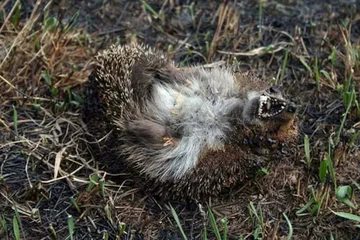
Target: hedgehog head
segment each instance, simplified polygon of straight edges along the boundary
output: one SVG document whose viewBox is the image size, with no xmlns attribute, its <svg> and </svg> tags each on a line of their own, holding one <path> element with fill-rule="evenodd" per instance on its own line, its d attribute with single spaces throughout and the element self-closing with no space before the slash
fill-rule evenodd
<svg viewBox="0 0 360 240">
<path fill-rule="evenodd" d="M 277 124 L 281 125 L 293 119 L 294 119 L 296 111 L 296 105 L 292 102 L 286 99 L 282 96 L 281 92 L 277 86 L 258 92 L 257 90 L 256 92 L 252 91 L 247 94 L 247 101 L 244 107 L 242 114 L 243 119 L 249 124 L 262 125 Z"/>
</svg>

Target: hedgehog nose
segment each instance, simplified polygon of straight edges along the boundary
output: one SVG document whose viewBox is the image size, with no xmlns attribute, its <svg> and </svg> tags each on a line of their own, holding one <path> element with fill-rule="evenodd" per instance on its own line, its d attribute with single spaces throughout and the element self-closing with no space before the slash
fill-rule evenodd
<svg viewBox="0 0 360 240">
<path fill-rule="evenodd" d="M 288 104 L 287 111 L 290 113 L 295 113 L 297 109 L 296 105 L 292 102 Z"/>
</svg>

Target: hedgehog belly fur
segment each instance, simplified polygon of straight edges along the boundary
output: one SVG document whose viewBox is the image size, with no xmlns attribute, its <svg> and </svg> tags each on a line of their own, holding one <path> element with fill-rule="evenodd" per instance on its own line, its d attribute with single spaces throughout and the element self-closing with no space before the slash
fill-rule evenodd
<svg viewBox="0 0 360 240">
<path fill-rule="evenodd" d="M 159 178 L 163 180 L 179 179 L 188 173 L 196 166 L 201 155 L 206 149 L 218 150 L 223 148 L 226 138 L 227 132 L 231 132 L 231 125 L 228 118 L 229 113 L 241 104 L 241 99 L 235 97 L 236 93 L 233 89 L 236 89 L 236 85 L 231 74 L 225 69 L 221 69 L 207 70 L 201 69 L 203 75 L 208 75 L 203 79 L 199 78 L 196 73 L 185 76 L 187 80 L 185 85 L 162 84 L 158 83 L 154 85 L 152 96 L 146 104 L 146 115 L 151 117 L 162 124 L 167 125 L 175 131 L 180 131 L 181 138 L 171 146 L 164 147 L 155 158 L 152 165 L 147 166 L 142 170 L 153 178 Z"/>
</svg>

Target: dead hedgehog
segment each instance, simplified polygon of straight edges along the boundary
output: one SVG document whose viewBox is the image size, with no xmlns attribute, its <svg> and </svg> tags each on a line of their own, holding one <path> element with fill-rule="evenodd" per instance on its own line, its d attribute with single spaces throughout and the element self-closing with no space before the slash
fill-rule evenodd
<svg viewBox="0 0 360 240">
<path fill-rule="evenodd" d="M 234 185 L 255 174 L 259 164 L 267 161 L 271 158 L 267 150 L 277 149 L 280 143 L 292 141 L 297 135 L 297 127 L 295 115 L 296 109 L 295 104 L 284 98 L 277 87 L 269 87 L 268 83 L 248 73 L 236 73 L 229 67 L 204 68 L 200 67 L 178 68 L 175 63 L 164 54 L 147 46 L 141 45 L 127 45 L 123 46 L 113 46 L 97 55 L 95 68 L 89 79 L 88 98 L 84 117 L 90 133 L 102 140 L 100 144 L 103 152 L 114 152 L 116 156 L 107 156 L 108 160 L 131 168 L 148 183 L 145 188 L 160 196 L 199 198 L 219 194 L 225 189 Z"/>
</svg>

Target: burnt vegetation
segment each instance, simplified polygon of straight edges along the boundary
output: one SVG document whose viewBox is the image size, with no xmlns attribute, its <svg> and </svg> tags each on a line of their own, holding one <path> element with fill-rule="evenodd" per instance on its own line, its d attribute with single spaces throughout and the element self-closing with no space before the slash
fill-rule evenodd
<svg viewBox="0 0 360 240">
<path fill-rule="evenodd" d="M 136 1 L 78 1 L 6 0 L 0 2 L 0 239 L 131 239 L 279 239 L 291 237 L 295 239 L 358 239 L 360 220 L 359 202 L 360 198 L 360 109 L 359 102 L 360 80 L 360 5 L 355 1 L 180 1 L 175 0 L 157 1 L 140 0 Z M 115 173 L 105 172 L 94 159 L 88 145 L 86 128 L 81 116 L 84 104 L 84 87 L 93 68 L 93 57 L 98 51 L 113 44 L 134 42 L 148 44 L 165 52 L 182 66 L 197 65 L 212 66 L 230 64 L 242 71 L 249 70 L 274 84 L 280 84 L 283 92 L 298 106 L 299 140 L 294 148 L 279 155 L 279 159 L 259 170 L 256 178 L 220 197 L 195 204 L 179 201 L 165 202 L 139 190 L 126 172 L 119 176 Z M 119 179 L 129 179 L 120 183 Z"/>
</svg>

